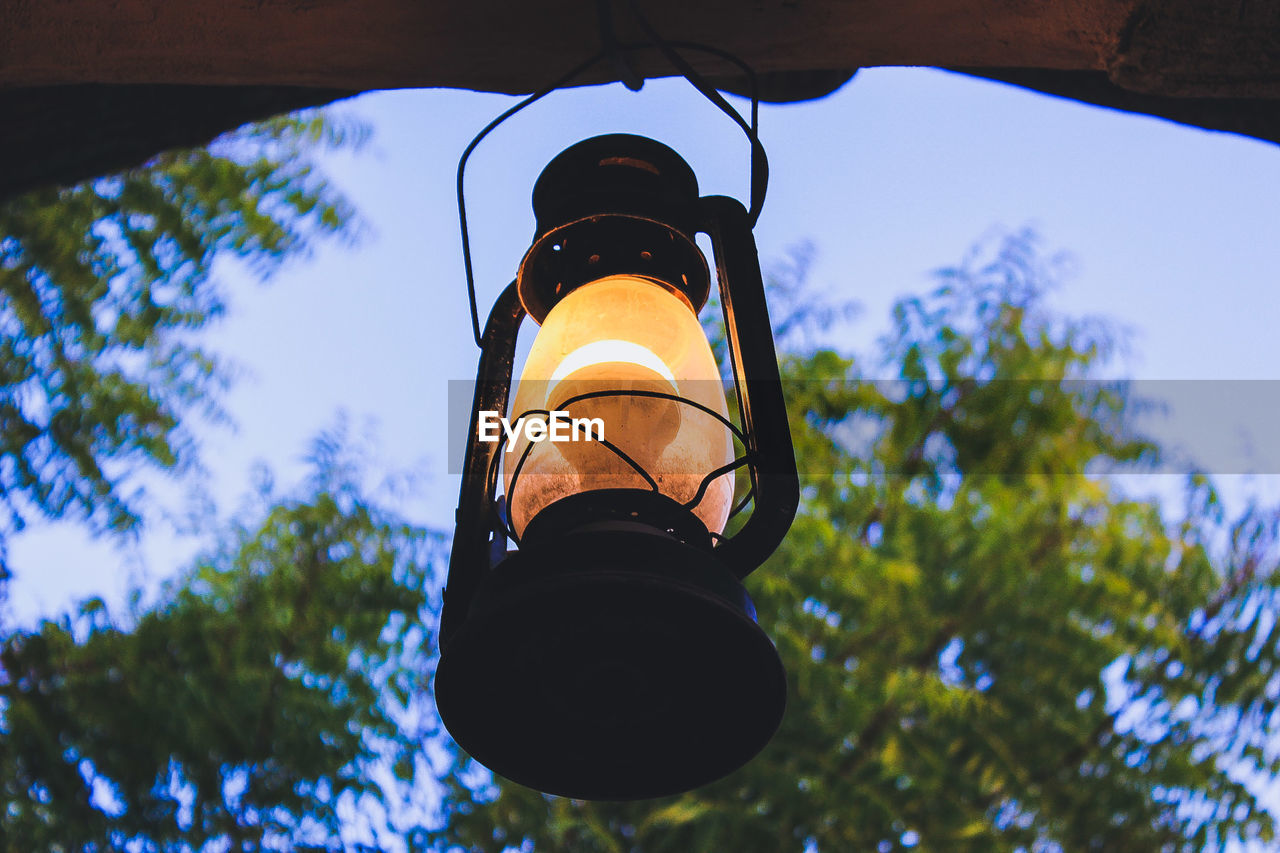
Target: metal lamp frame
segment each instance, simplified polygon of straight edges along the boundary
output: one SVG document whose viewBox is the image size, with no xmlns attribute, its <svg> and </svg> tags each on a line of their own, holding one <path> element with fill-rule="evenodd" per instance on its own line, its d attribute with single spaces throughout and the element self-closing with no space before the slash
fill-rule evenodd
<svg viewBox="0 0 1280 853">
<path fill-rule="evenodd" d="M 779 545 L 794 518 L 799 498 L 798 477 L 754 237 L 748 212 L 738 200 L 720 195 L 698 198 L 694 210 L 697 233 L 706 233 L 711 241 L 739 415 L 753 502 L 751 515 L 733 536 L 719 538 L 713 554 L 741 580 L 755 570 Z M 483 580 L 506 555 L 508 532 L 498 513 L 495 479 L 492 475 L 502 443 L 479 440 L 479 412 L 507 410 L 512 385 L 517 336 L 526 313 L 514 281 L 501 293 L 489 316 L 484 330 L 455 525 L 455 532 L 441 619 L 441 645 L 445 649 L 464 620 Z"/>
</svg>

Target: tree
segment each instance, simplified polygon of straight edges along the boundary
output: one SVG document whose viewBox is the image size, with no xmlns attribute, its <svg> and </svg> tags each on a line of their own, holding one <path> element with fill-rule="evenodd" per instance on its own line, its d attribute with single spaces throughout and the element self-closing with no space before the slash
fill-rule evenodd
<svg viewBox="0 0 1280 853">
<path fill-rule="evenodd" d="M 422 589 L 436 583 L 423 574 L 441 561 L 442 537 L 407 523 L 372 497 L 362 483 L 364 468 L 341 432 L 318 438 L 312 456 L 315 476 L 298 497 L 260 494 L 257 508 L 146 611 L 111 616 L 100 601 L 87 602 L 77 613 L 9 637 L 0 648 L 3 738 L 0 742 L 0 851 L 331 850 L 349 833 L 350 813 L 361 801 L 385 797 L 375 779 L 380 762 L 411 778 L 422 740 L 432 735 L 434 722 L 416 709 L 426 634 L 433 621 Z"/>
<path fill-rule="evenodd" d="M 1015 235 L 995 253 L 941 272 L 933 293 L 900 301 L 877 357 L 858 360 L 788 342 L 789 408 L 804 480 L 802 512 L 782 549 L 749 581 L 764 626 L 775 640 L 790 674 L 789 708 L 778 735 L 759 757 L 730 777 L 683 796 L 639 803 L 588 803 L 548 797 L 486 774 L 442 736 L 428 702 L 431 648 L 443 545 L 369 496 L 337 440 L 317 444 L 317 480 L 292 500 L 270 500 L 150 610 L 111 620 L 99 605 L 3 642 L 0 841 L 5 849 L 164 850 L 377 849 L 609 851 L 768 850 L 1199 850 L 1235 837 L 1271 837 L 1273 820 L 1241 778 L 1280 771 L 1268 742 L 1276 710 L 1276 514 L 1255 508 L 1229 523 L 1207 479 L 1191 478 L 1183 517 L 1170 525 L 1153 502 L 1128 498 L 1105 479 L 1083 474 L 1092 464 L 1141 465 L 1160 450 L 1132 432 L 1125 417 L 1138 405 L 1123 386 L 1090 379 L 1116 342 L 1105 326 L 1050 315 L 1042 296 L 1056 274 L 1027 235 Z M 784 277 L 772 290 L 784 327 L 802 333 L 809 296 Z"/>
<path fill-rule="evenodd" d="M 1240 780 L 1248 769 L 1275 776 L 1280 764 L 1268 743 L 1277 710 L 1275 611 L 1276 514 L 1254 509 L 1230 526 L 1208 481 L 1189 481 L 1185 517 L 1170 529 L 1154 502 L 1128 499 L 1106 480 L 1084 475 L 1100 462 L 1123 466 L 1153 461 L 1159 449 L 1131 432 L 1124 417 L 1137 405 L 1124 386 L 1087 380 L 1117 342 L 1103 325 L 1052 317 L 1041 298 L 1056 274 L 1025 233 L 1007 238 L 994 257 L 943 270 L 932 294 L 899 301 L 878 358 L 865 365 L 827 350 L 788 355 L 784 363 L 803 490 L 802 511 L 781 550 L 749 580 L 762 624 L 778 645 L 790 677 L 788 710 L 778 735 L 760 756 L 732 776 L 681 797 L 628 804 L 579 802 L 548 797 L 499 779 L 483 787 L 451 780 L 438 849 L 594 851 L 783 850 L 1199 850 L 1234 837 L 1272 837 L 1273 818 Z M 1220 533 L 1230 542 L 1225 554 L 1213 553 Z"/>
<path fill-rule="evenodd" d="M 0 203 L 0 578 L 4 577 L 3 545 L 31 514 L 81 519 L 96 531 L 130 531 L 139 524 L 141 508 L 135 474 L 145 468 L 179 471 L 197 462 L 187 415 L 217 416 L 219 394 L 229 374 L 192 334 L 223 313 L 226 293 L 212 273 L 215 258 L 234 255 L 262 276 L 305 249 L 314 237 L 344 230 L 352 220 L 352 207 L 313 167 L 318 146 L 359 143 L 362 129 L 312 112 L 256 123 L 217 139 L 209 147 L 165 153 L 140 168 L 65 188 L 47 188 Z"/>
</svg>

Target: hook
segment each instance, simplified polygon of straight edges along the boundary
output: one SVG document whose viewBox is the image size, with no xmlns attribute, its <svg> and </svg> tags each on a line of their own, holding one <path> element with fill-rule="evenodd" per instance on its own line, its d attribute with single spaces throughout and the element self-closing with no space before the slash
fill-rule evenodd
<svg viewBox="0 0 1280 853">
<path fill-rule="evenodd" d="M 644 83 L 644 78 L 636 72 L 627 59 L 624 51 L 616 36 L 612 10 L 612 0 L 596 0 L 597 15 L 603 52 L 608 58 L 619 80 L 631 91 L 640 91 Z"/>
</svg>

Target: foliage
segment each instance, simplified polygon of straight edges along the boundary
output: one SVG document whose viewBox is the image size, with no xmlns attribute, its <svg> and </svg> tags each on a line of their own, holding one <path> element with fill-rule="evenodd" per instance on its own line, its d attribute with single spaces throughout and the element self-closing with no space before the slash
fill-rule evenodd
<svg viewBox="0 0 1280 853">
<path fill-rule="evenodd" d="M 312 167 L 316 146 L 359 143 L 361 133 L 314 112 L 268 120 L 223 136 L 208 147 L 162 154 L 141 168 L 63 188 L 48 188 L 0 203 L 0 522 L 0 546 L 31 514 L 85 519 L 95 531 L 133 529 L 139 521 L 139 498 L 129 476 L 142 466 L 172 470 L 195 462 L 191 433 L 183 418 L 195 412 L 216 416 L 218 395 L 228 376 L 224 366 L 191 336 L 225 311 L 225 294 L 212 270 L 216 258 L 235 256 L 264 276 L 287 258 L 305 250 L 315 236 L 342 230 L 351 220 L 351 206 Z"/>
<path fill-rule="evenodd" d="M 121 627 L 96 600 L 72 616 L 8 638 L 0 649 L 6 679 L 0 687 L 5 709 L 0 754 L 0 787 L 7 808 L 0 810 L 0 849 L 8 851 L 338 849 L 356 803 L 383 797 L 375 768 L 388 765 L 412 780 L 414 759 L 432 724 L 412 709 L 425 687 L 421 648 L 432 620 L 423 591 L 429 567 L 440 562 L 441 538 L 403 521 L 367 497 L 342 441 L 323 443 L 312 491 L 302 499 L 265 501 L 254 524 L 236 526 L 223 545 L 165 591 L 158 604 Z"/>
<path fill-rule="evenodd" d="M 316 443 L 316 477 L 299 499 L 271 500 L 150 608 L 113 621 L 97 603 L 1 645 L 0 850 L 503 850 L 589 851 L 1200 850 L 1239 837 L 1271 838 L 1273 821 L 1241 778 L 1280 772 L 1271 737 L 1280 685 L 1276 671 L 1276 516 L 1255 508 L 1229 523 L 1208 480 L 1192 478 L 1182 518 L 1170 523 L 1151 502 L 1127 498 L 1094 468 L 1148 464 L 1159 452 L 1126 425 L 1136 406 L 1123 385 L 1090 381 L 1116 343 L 1103 325 L 1054 317 L 1045 307 L 1045 290 L 1058 274 L 1027 235 L 1015 235 L 995 252 L 941 272 L 933 293 L 900 301 L 876 357 L 859 360 L 805 347 L 839 311 L 814 311 L 796 279 L 774 282 L 791 353 L 784 356 L 792 424 L 804 476 L 802 512 L 782 549 L 749 581 L 763 624 L 778 646 L 790 675 L 788 711 L 776 739 L 742 771 L 684 796 L 639 803 L 588 803 L 550 797 L 486 775 L 446 740 L 429 706 L 430 648 L 439 602 L 421 591 L 439 587 L 444 544 L 370 497 L 339 437 Z"/>
<path fill-rule="evenodd" d="M 776 642 L 790 676 L 788 711 L 778 735 L 760 756 L 731 777 L 681 797 L 638 803 L 588 803 L 547 797 L 500 779 L 483 788 L 452 782 L 438 849 L 620 851 L 1077 850 L 1199 850 L 1234 837 L 1272 837 L 1273 819 L 1239 781 L 1247 767 L 1274 776 L 1280 764 L 1268 741 L 1277 707 L 1275 600 L 1276 516 L 1255 509 L 1228 526 L 1209 482 L 1192 479 L 1184 518 L 1170 528 L 1152 502 L 1128 499 L 1103 478 L 1084 475 L 1100 462 L 1122 467 L 1156 459 L 1158 449 L 1127 430 L 1125 417 L 1137 404 L 1122 385 L 1085 381 L 1116 344 L 1105 325 L 1052 317 L 1043 298 L 1057 271 L 1026 234 L 1010 236 L 988 262 L 979 255 L 937 274 L 939 286 L 926 297 L 901 300 L 871 368 L 826 350 L 786 356 L 790 411 L 803 480 L 803 510 L 781 550 L 749 580 L 763 626 Z M 773 293 L 783 305 L 795 294 L 781 283 Z"/>
</svg>

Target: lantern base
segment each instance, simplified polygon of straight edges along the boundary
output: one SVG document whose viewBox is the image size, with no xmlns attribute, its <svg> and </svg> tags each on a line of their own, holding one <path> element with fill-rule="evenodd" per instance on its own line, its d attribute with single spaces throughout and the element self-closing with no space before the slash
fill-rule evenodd
<svg viewBox="0 0 1280 853">
<path fill-rule="evenodd" d="M 464 623 L 442 653 L 435 680 L 436 705 L 447 728 L 462 748 L 494 772 L 540 791 L 578 799 L 630 800 L 676 794 L 713 781 L 745 764 L 766 745 L 778 727 L 785 705 L 785 674 L 773 644 L 755 622 L 753 605 L 738 580 L 711 554 L 659 534 L 611 531 L 575 533 L 554 545 L 512 553 L 490 573 Z"/>
</svg>

